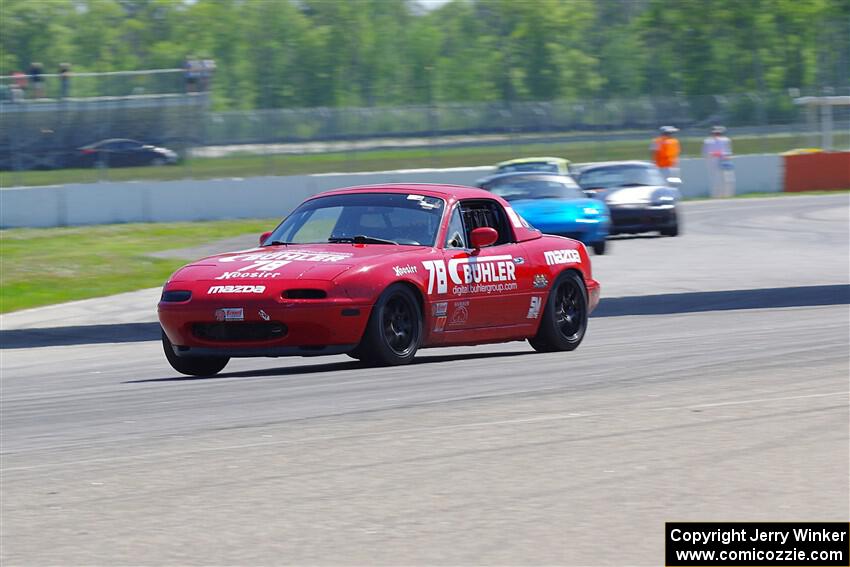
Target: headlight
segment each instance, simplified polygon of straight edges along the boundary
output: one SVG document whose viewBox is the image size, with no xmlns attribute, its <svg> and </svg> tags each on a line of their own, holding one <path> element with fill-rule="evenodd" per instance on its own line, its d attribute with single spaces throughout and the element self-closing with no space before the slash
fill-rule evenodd
<svg viewBox="0 0 850 567">
<path fill-rule="evenodd" d="M 583 212 L 585 216 L 595 216 L 599 214 L 598 210 L 594 208 L 587 207 L 583 209 Z"/>
<path fill-rule="evenodd" d="M 161 298 L 161 302 L 183 302 L 188 301 L 191 297 L 191 291 L 185 290 L 171 290 L 169 291 L 163 291 Z"/>
</svg>

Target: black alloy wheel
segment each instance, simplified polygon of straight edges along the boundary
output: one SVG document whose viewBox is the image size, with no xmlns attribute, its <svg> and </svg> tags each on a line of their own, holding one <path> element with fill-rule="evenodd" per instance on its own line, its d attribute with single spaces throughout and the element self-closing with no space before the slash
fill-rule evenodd
<svg viewBox="0 0 850 567">
<path fill-rule="evenodd" d="M 542 352 L 571 351 L 578 347 L 582 340 L 586 331 L 588 318 L 588 307 L 587 292 L 582 276 L 574 271 L 570 270 L 561 274 L 552 286 L 536 335 L 528 340 L 535 350 Z"/>
<path fill-rule="evenodd" d="M 413 291 L 404 284 L 394 284 L 386 289 L 373 307 L 364 335 L 359 345 L 348 355 L 366 363 L 379 366 L 407 364 L 412 361 L 420 345 L 423 334 L 423 318 L 419 302 Z"/>
<path fill-rule="evenodd" d="M 398 356 L 406 356 L 415 345 L 417 332 L 414 328 L 414 323 L 417 318 L 418 307 L 411 304 L 405 296 L 400 294 L 392 296 L 384 307 L 382 317 L 383 336 L 388 347 Z"/>
<path fill-rule="evenodd" d="M 586 302 L 579 287 L 572 280 L 568 280 L 557 287 L 556 291 L 554 308 L 555 324 L 563 337 L 569 340 L 575 340 L 583 330 L 586 313 Z"/>
</svg>

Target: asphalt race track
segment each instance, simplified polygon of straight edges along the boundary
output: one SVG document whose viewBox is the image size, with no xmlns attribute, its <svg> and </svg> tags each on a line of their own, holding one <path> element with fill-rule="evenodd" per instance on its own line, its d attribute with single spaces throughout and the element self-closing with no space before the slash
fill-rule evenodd
<svg viewBox="0 0 850 567">
<path fill-rule="evenodd" d="M 848 409 L 850 317 L 848 193 L 837 195 L 687 203 L 682 238 L 616 238 L 609 255 L 593 258 L 604 299 L 582 346 L 574 353 L 536 355 L 526 343 L 421 351 L 415 364 L 402 368 L 364 369 L 346 357 L 237 360 L 215 379 L 191 379 L 172 372 L 156 343 L 155 290 L 4 317 L 2 336 L 2 430 L 2 565 L 388 564 L 661 565 L 664 521 L 846 521 L 850 515 L 850 413 Z"/>
</svg>

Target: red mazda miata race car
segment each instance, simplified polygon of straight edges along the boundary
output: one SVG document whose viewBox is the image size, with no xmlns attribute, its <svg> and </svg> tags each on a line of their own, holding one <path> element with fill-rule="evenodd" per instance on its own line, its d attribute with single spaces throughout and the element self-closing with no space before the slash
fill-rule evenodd
<svg viewBox="0 0 850 567">
<path fill-rule="evenodd" d="M 261 235 L 259 247 L 205 258 L 176 271 L 165 284 L 158 308 L 165 356 L 176 371 L 191 375 L 212 375 L 222 370 L 231 357 L 307 356 L 344 353 L 373 365 L 396 365 L 410 362 L 419 348 L 528 340 L 537 351 L 575 350 L 584 337 L 588 315 L 599 302 L 599 284 L 592 278 L 590 261 L 584 245 L 575 240 L 542 234 L 527 224 L 503 199 L 480 189 L 447 185 L 407 184 L 358 187 L 329 191 L 307 199 L 272 232 Z"/>
</svg>

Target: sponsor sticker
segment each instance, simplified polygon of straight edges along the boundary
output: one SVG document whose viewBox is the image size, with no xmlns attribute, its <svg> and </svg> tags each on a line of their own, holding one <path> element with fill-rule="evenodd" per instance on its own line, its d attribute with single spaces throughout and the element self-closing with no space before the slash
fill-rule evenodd
<svg viewBox="0 0 850 567">
<path fill-rule="evenodd" d="M 435 317 L 435 321 L 434 332 L 442 332 L 445 328 L 447 317 L 445 316 Z"/>
<path fill-rule="evenodd" d="M 214 279 L 218 280 L 241 279 L 273 279 L 282 275 L 277 272 L 251 272 L 233 271 L 231 272 L 226 272 Z"/>
<path fill-rule="evenodd" d="M 260 309 L 258 311 L 258 315 L 265 321 L 269 321 L 270 319 L 270 317 L 264 310 Z"/>
<path fill-rule="evenodd" d="M 400 277 L 406 275 L 412 275 L 417 273 L 417 266 L 408 265 L 406 266 L 394 266 L 393 269 L 396 277 Z"/>
<path fill-rule="evenodd" d="M 216 321 L 244 321 L 244 312 L 243 308 L 223 308 L 215 310 L 215 317 Z"/>
<path fill-rule="evenodd" d="M 209 295 L 218 294 L 245 294 L 252 293 L 259 294 L 264 292 L 267 287 L 263 285 L 218 285 L 209 287 L 208 292 Z"/>
<path fill-rule="evenodd" d="M 428 294 L 443 294 L 448 292 L 449 280 L 454 284 L 452 290 L 455 295 L 462 295 L 468 293 L 484 293 L 508 291 L 517 289 L 516 278 L 516 268 L 511 255 L 501 255 L 480 258 L 476 257 L 457 258 L 449 259 L 448 266 L 444 260 L 434 260 L 424 261 L 423 265 L 429 273 Z"/>
<path fill-rule="evenodd" d="M 547 265 L 556 265 L 572 263 L 580 263 L 581 259 L 578 251 L 573 249 L 565 249 L 561 250 L 544 251 L 544 255 Z"/>
<path fill-rule="evenodd" d="M 469 300 L 459 301 L 454 303 L 452 316 L 449 325 L 462 325 L 467 323 L 469 315 Z"/>
<path fill-rule="evenodd" d="M 542 303 L 541 297 L 537 296 L 532 296 L 530 300 L 530 305 L 527 314 L 527 319 L 537 319 L 539 315 L 540 310 Z"/>
<path fill-rule="evenodd" d="M 294 261 L 317 262 L 335 262 L 347 259 L 353 255 L 351 253 L 332 251 L 334 252 L 313 252 L 282 251 L 278 252 L 259 252 L 244 254 L 239 254 L 232 256 L 221 258 L 218 261 L 224 263 L 245 261 L 256 262 L 255 265 L 243 267 L 238 271 L 247 271 L 252 270 L 265 271 L 272 270 Z M 273 267 L 268 267 L 268 262 L 283 262 Z M 261 269 L 260 266 L 267 266 Z"/>
<path fill-rule="evenodd" d="M 433 304 L 433 314 L 435 317 L 444 316 L 447 314 L 448 302 L 444 301 L 442 302 L 438 302 Z"/>
<path fill-rule="evenodd" d="M 546 288 L 549 282 L 547 276 L 544 274 L 535 274 L 533 278 L 532 284 L 534 288 Z"/>
</svg>

